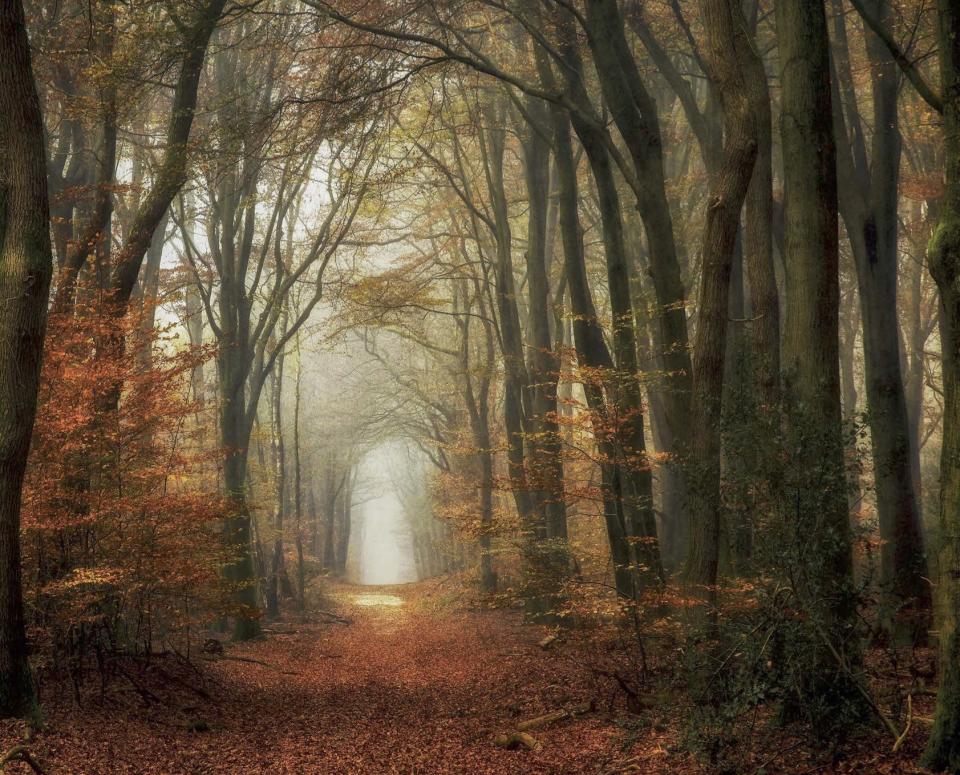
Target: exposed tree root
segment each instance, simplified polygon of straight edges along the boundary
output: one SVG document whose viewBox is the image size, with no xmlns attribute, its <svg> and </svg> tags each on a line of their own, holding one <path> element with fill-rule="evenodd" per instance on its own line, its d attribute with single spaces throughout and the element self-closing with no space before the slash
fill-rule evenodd
<svg viewBox="0 0 960 775">
<path fill-rule="evenodd" d="M 16 745 L 7 751 L 0 759 L 0 770 L 5 770 L 8 763 L 15 761 L 20 761 L 25 763 L 36 773 L 40 775 L 47 775 L 31 752 L 28 746 L 24 745 Z"/>
</svg>

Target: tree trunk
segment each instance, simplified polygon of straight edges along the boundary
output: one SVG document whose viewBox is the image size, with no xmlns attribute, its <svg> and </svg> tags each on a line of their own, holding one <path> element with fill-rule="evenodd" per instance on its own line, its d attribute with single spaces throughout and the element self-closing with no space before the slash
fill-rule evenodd
<svg viewBox="0 0 960 775">
<path fill-rule="evenodd" d="M 628 475 L 621 469 L 630 462 L 607 426 L 621 416 L 616 407 L 617 398 L 622 398 L 612 383 L 616 381 L 615 366 L 598 319 L 586 271 L 582 229 L 579 217 L 579 190 L 570 129 L 573 116 L 553 105 L 551 113 L 558 184 L 559 218 L 564 257 L 564 269 L 573 317 L 574 342 L 578 360 L 588 373 L 582 382 L 593 418 L 594 432 L 600 453 L 606 530 L 613 563 L 616 588 L 620 595 L 629 598 L 636 596 L 635 569 L 637 565 L 630 537 L 645 527 L 655 541 L 637 541 L 643 551 L 654 557 L 644 564 L 652 576 L 661 572 L 652 497 L 652 477 L 647 466 L 638 483 L 642 487 L 649 481 L 647 500 L 636 504 L 646 510 L 646 526 L 629 523 L 623 484 Z M 581 119 L 576 127 L 579 136 L 593 142 L 591 165 L 596 165 L 599 182 L 606 182 L 607 205 L 613 204 L 615 212 L 611 221 L 611 244 L 617 249 L 616 231 L 620 216 L 619 203 L 610 173 L 607 152 L 589 124 Z M 584 97 L 579 79 L 582 64 L 567 22 L 565 47 L 566 85 L 569 93 L 582 102 Z M 543 51 L 537 49 L 537 65 L 542 81 L 553 89 L 554 76 Z M 621 223 L 620 244 L 624 283 L 617 302 L 623 305 L 623 293 L 630 295 Z M 642 429 L 642 414 L 634 413 L 628 417 Z M 636 343 L 631 343 L 634 361 L 632 376 L 636 375 Z M 628 306 L 628 323 L 633 324 L 632 308 Z M 604 394 L 607 387 L 614 391 L 608 401 Z M 625 343 L 621 323 L 620 347 Z"/>
<path fill-rule="evenodd" d="M 34 80 L 23 8 L 20 0 L 0 4 L 0 102 L 5 106 L 0 112 L 0 300 L 0 421 L 0 716 L 20 715 L 30 710 L 35 701 L 29 666 L 22 595 L 20 543 L 21 492 L 36 410 L 48 295 L 53 263 L 50 239 L 44 128 Z"/>
<path fill-rule="evenodd" d="M 926 638 L 932 604 L 917 501 L 914 489 L 909 427 L 901 364 L 899 323 L 897 313 L 899 167 L 902 145 L 898 122 L 898 100 L 899 86 L 897 66 L 883 42 L 867 28 L 865 32 L 868 55 L 872 65 L 873 133 L 870 170 L 857 168 L 867 163 L 856 104 L 846 105 L 853 125 L 853 149 L 846 145 L 846 131 L 839 131 L 840 204 L 856 265 L 861 310 L 867 399 L 877 507 L 881 538 L 881 620 L 896 642 L 922 643 Z M 876 17 L 888 25 L 891 15 L 888 0 L 866 0 Z M 837 35 L 841 66 L 847 64 L 845 30 Z M 837 89 L 834 110 L 839 128 L 845 127 Z M 847 101 L 856 100 L 850 88 Z"/>
<path fill-rule="evenodd" d="M 946 186 L 939 220 L 929 246 L 929 266 L 940 291 L 942 307 L 941 327 L 944 397 L 937 597 L 937 627 L 939 634 L 939 688 L 933 727 L 923 760 L 928 768 L 953 772 L 960 770 L 960 8 L 954 0 L 939 0 L 939 53 L 944 111 L 943 115 L 946 144 Z"/>
<path fill-rule="evenodd" d="M 341 576 L 345 574 L 352 526 L 353 491 L 355 483 L 355 472 L 352 468 L 347 475 L 347 480 L 344 486 L 337 539 L 336 570 Z"/>
<path fill-rule="evenodd" d="M 628 567 L 620 571 L 617 584 L 619 594 L 634 598 L 641 589 L 663 578 L 653 506 L 652 477 L 646 454 L 642 398 L 638 374 L 635 320 L 630 292 L 628 261 L 624 239 L 620 201 L 606 144 L 594 125 L 575 116 L 573 122 L 588 158 L 598 192 L 609 290 L 613 319 L 613 344 L 615 368 L 607 384 L 613 410 L 610 417 L 614 427 L 603 432 L 609 432 L 614 457 L 610 462 L 615 466 L 606 477 L 614 492 L 619 506 L 616 513 L 606 515 L 609 536 L 614 554 L 629 558 Z M 569 86 L 582 89 L 581 81 L 570 79 Z M 619 541 L 626 544 L 626 548 L 614 547 Z M 580 103 L 585 105 L 585 94 L 580 94 Z"/>
<path fill-rule="evenodd" d="M 564 475 L 558 426 L 556 421 L 557 389 L 560 367 L 559 359 L 553 345 L 550 327 L 550 291 L 548 274 L 547 231 L 550 147 L 548 138 L 549 114 L 546 105 L 538 99 L 529 99 L 527 103 L 527 115 L 533 118 L 523 142 L 525 175 L 528 198 L 528 245 L 526 257 L 529 306 L 527 331 L 528 369 L 531 395 L 531 461 L 538 468 L 527 472 L 532 476 L 544 516 L 546 538 L 553 544 L 549 554 L 557 553 L 549 564 L 561 574 L 565 566 L 567 529 L 564 490 Z"/>
<path fill-rule="evenodd" d="M 850 667 L 859 662 L 859 645 L 854 626 L 855 598 L 852 586 L 852 557 L 844 472 L 838 348 L 838 312 L 839 308 L 837 179 L 826 15 L 822 3 L 805 0 L 777 0 L 776 7 L 782 86 L 782 136 L 786 208 L 785 251 L 787 297 L 783 355 L 788 460 L 784 496 L 785 531 L 792 537 L 796 563 L 805 572 L 791 587 L 811 623 L 810 643 L 796 643 L 797 654 L 808 653 L 811 664 L 805 670 L 803 695 L 815 697 L 825 719 L 856 694 Z"/>
<path fill-rule="evenodd" d="M 664 176 L 662 144 L 656 106 L 644 85 L 624 31 L 624 21 L 616 0 L 588 0 L 586 20 L 590 45 L 605 101 L 630 153 L 636 177 L 638 208 L 645 227 L 651 262 L 651 274 L 658 307 L 658 316 L 664 350 L 662 357 L 666 375 L 664 395 L 672 438 L 682 452 L 687 449 L 692 372 L 686 314 L 686 293 L 681 274 Z"/>
<path fill-rule="evenodd" d="M 275 618 L 280 614 L 281 579 L 283 572 L 284 546 L 283 536 L 286 505 L 286 464 L 282 422 L 282 391 L 284 354 L 280 353 L 272 374 L 271 408 L 271 431 L 274 496 L 274 536 L 266 594 L 268 615 Z M 280 330 L 287 328 L 284 322 Z"/>
<path fill-rule="evenodd" d="M 236 347 L 226 344 L 218 352 L 220 383 L 220 435 L 225 455 L 223 477 L 223 486 L 229 510 L 224 526 L 224 542 L 232 556 L 223 569 L 224 578 L 231 587 L 235 616 L 234 639 L 245 640 L 259 635 L 257 578 L 255 573 L 251 541 L 251 517 L 246 492 L 247 464 L 251 427 L 244 400 L 244 383 L 242 365 L 238 361 L 243 355 Z"/>
<path fill-rule="evenodd" d="M 706 55 L 712 79 L 723 101 L 725 138 L 722 159 L 712 185 L 703 240 L 702 272 L 694 354 L 694 376 L 690 423 L 692 427 L 691 462 L 689 479 L 694 508 L 685 574 L 688 582 L 698 589 L 710 606 L 715 606 L 719 550 L 721 496 L 720 491 L 720 433 L 731 269 L 740 223 L 740 215 L 752 177 L 758 144 L 756 108 L 749 96 L 747 70 L 764 68 L 753 48 L 739 5 L 727 0 L 702 0 L 701 7 L 707 33 Z"/>
<path fill-rule="evenodd" d="M 300 433 L 301 382 L 302 374 L 302 355 L 300 347 L 300 339 L 298 334 L 296 341 L 297 365 L 294 398 L 293 431 L 293 467 L 294 471 L 293 496 L 295 527 L 295 545 L 297 556 L 297 573 L 296 596 L 297 610 L 302 614 L 305 610 L 305 592 L 306 580 L 302 518 L 302 479 Z"/>
</svg>

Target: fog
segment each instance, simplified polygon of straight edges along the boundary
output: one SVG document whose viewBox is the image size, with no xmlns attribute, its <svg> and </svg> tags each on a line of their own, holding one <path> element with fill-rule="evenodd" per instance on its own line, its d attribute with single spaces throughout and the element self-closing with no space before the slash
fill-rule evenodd
<svg viewBox="0 0 960 775">
<path fill-rule="evenodd" d="M 404 474 L 409 458 L 404 445 L 398 442 L 387 442 L 379 445 L 366 455 L 360 466 L 359 477 L 359 503 L 357 507 L 358 528 L 354 535 L 356 545 L 351 552 L 357 559 L 353 576 L 357 582 L 364 585 L 385 585 L 409 583 L 418 579 L 414 554 L 412 529 L 403 505 L 398 487 L 399 474 Z"/>
</svg>

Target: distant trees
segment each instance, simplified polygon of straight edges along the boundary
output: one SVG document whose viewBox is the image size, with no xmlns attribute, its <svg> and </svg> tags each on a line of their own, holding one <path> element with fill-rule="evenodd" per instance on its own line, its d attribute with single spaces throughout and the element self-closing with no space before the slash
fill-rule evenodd
<svg viewBox="0 0 960 775">
<path fill-rule="evenodd" d="M 364 126 L 344 116 L 288 107 L 302 100 L 302 90 L 290 81 L 291 52 L 283 47 L 292 31 L 263 26 L 235 31 L 241 44 L 223 49 L 213 60 L 209 99 L 215 109 L 215 138 L 202 192 L 203 218 L 194 212 L 180 225 L 186 258 L 207 317 L 207 323 L 217 343 L 220 442 L 225 454 L 223 489 L 231 509 L 223 534 L 235 557 L 225 570 L 237 604 L 234 637 L 243 640 L 258 633 L 257 613 L 259 609 L 247 488 L 247 459 L 251 435 L 265 385 L 291 342 L 323 297 L 327 268 L 349 234 L 370 188 L 376 164 L 381 122 L 373 118 Z M 311 209 L 307 223 L 303 210 L 316 194 L 314 176 L 322 176 L 323 209 Z M 251 45 L 255 39 L 271 52 L 265 65 Z M 318 84 L 340 76 L 333 70 L 318 74 Z M 190 225 L 199 219 L 206 234 L 200 240 Z M 280 565 L 274 548 L 272 563 Z M 271 573 L 271 597 L 276 582 Z"/>
</svg>

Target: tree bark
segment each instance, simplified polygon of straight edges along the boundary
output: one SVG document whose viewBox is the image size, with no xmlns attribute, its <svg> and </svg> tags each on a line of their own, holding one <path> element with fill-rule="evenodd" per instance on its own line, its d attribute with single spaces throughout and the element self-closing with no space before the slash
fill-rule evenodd
<svg viewBox="0 0 960 775">
<path fill-rule="evenodd" d="M 917 500 L 914 488 L 909 426 L 901 363 L 897 296 L 899 172 L 902 142 L 899 127 L 897 66 L 883 42 L 867 28 L 864 33 L 872 71 L 873 129 L 870 169 L 866 169 L 867 155 L 862 132 L 855 125 L 852 136 L 853 149 L 847 145 L 845 123 L 859 124 L 855 94 L 848 88 L 847 123 L 844 119 L 837 88 L 834 109 L 838 127 L 841 211 L 855 259 L 861 310 L 866 386 L 877 508 L 881 539 L 881 621 L 896 642 L 922 643 L 926 638 L 932 604 Z M 840 77 L 851 79 L 842 16 L 837 17 L 839 66 L 846 66 Z M 889 0 L 864 0 L 879 19 L 888 24 L 891 14 Z"/>
<path fill-rule="evenodd" d="M 946 188 L 938 222 L 928 249 L 930 268 L 941 294 L 941 330 L 944 396 L 937 600 L 937 626 L 939 634 L 939 688 L 932 732 L 923 757 L 924 765 L 935 770 L 960 771 L 960 9 L 954 0 L 939 0 L 939 54 L 944 110 L 943 114 L 946 149 Z"/>
<path fill-rule="evenodd" d="M 837 179 L 826 15 L 822 3 L 803 0 L 777 0 L 776 11 L 781 68 L 782 100 L 781 124 L 785 199 L 785 251 L 787 297 L 783 355 L 788 466 L 783 503 L 785 530 L 793 537 L 796 562 L 806 571 L 792 589 L 813 623 L 812 645 L 806 645 L 812 663 L 805 677 L 804 693 L 814 695 L 826 715 L 856 694 L 847 667 L 859 661 L 858 641 L 854 627 L 855 599 L 852 587 L 852 554 L 845 486 L 839 375 L 838 330 L 839 291 Z M 841 655 L 842 667 L 832 650 Z"/>
<path fill-rule="evenodd" d="M 270 561 L 270 568 L 266 594 L 268 615 L 274 618 L 278 617 L 280 612 L 281 578 L 283 571 L 284 547 L 284 520 L 286 508 L 286 458 L 282 422 L 282 392 L 284 355 L 281 351 L 272 374 L 271 407 L 271 428 L 274 498 L 274 538 Z M 286 321 L 281 326 L 281 330 L 286 329 Z"/>
<path fill-rule="evenodd" d="M 726 339 L 732 261 L 740 225 L 740 215 L 752 177 L 759 136 L 756 101 L 750 98 L 747 70 L 762 71 L 763 66 L 747 37 L 746 23 L 738 4 L 727 0 L 701 0 L 701 10 L 707 33 L 706 55 L 711 78 L 723 101 L 725 139 L 721 161 L 712 184 L 703 239 L 702 270 L 695 345 L 691 415 L 692 436 L 690 477 L 694 508 L 685 574 L 688 582 L 703 591 L 709 605 L 715 606 L 719 550 L 721 498 L 720 489 L 720 423 L 727 344 Z"/>
<path fill-rule="evenodd" d="M 36 410 L 49 287 L 53 270 L 43 121 L 35 85 L 23 9 L 20 0 L 0 3 L 0 103 L 4 106 L 0 113 L 0 300 L 0 424 L 0 716 L 22 715 L 34 706 L 34 691 L 29 667 L 22 593 L 20 541 L 21 492 Z"/>
</svg>

